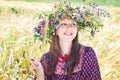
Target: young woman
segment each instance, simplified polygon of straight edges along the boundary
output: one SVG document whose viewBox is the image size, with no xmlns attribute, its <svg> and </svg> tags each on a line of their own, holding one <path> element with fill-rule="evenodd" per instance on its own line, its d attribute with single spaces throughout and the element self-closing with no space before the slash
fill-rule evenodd
<svg viewBox="0 0 120 80">
<path fill-rule="evenodd" d="M 99 8 L 96 8 L 96 5 L 89 5 L 93 7 L 92 8 L 88 7 L 90 8 L 83 7 L 83 10 L 80 6 L 74 7 L 73 4 L 64 4 L 60 3 L 59 5 L 55 5 L 54 13 L 51 13 L 46 16 L 48 16 L 47 18 L 45 17 L 46 15 L 42 16 L 41 14 L 41 21 L 38 27 L 39 28 L 35 28 L 36 32 L 39 33 L 40 37 L 39 35 L 40 40 L 47 40 L 45 39 L 43 39 L 44 34 L 44 30 L 48 30 L 46 31 L 45 32 L 49 35 L 46 35 L 47 39 L 53 37 L 50 43 L 50 47 L 49 51 L 42 56 L 40 60 L 40 62 L 38 62 L 34 59 L 31 59 L 31 64 L 30 69 L 36 76 L 35 75 L 35 80 L 101 80 L 101 76 L 98 61 L 96 55 L 92 47 L 85 46 L 81 45 L 78 41 L 78 31 L 83 30 L 84 30 L 86 27 L 93 36 L 95 32 L 95 31 L 103 26 L 98 17 L 103 14 L 107 14 L 106 13 L 102 13 L 101 15 L 101 12 Z M 45 25 L 45 21 L 48 18 L 48 22 L 46 28 Z"/>
<path fill-rule="evenodd" d="M 31 70 L 35 70 L 41 75 L 39 75 L 34 79 L 40 80 L 44 80 L 40 77 L 43 73 L 41 74 L 42 70 L 41 72 L 42 67 L 44 71 L 44 76 L 41 76 L 48 80 L 101 80 L 101 77 L 98 63 L 95 52 L 94 52 L 93 48 L 84 46 L 80 44 L 79 45 L 78 38 L 78 25 L 74 23 L 74 21 L 69 17 L 65 17 L 64 19 L 60 20 L 56 27 L 55 33 L 52 38 L 52 43 L 51 41 L 50 49 L 47 53 L 43 55 L 40 61 L 40 63 L 32 59 L 31 64 Z"/>
</svg>

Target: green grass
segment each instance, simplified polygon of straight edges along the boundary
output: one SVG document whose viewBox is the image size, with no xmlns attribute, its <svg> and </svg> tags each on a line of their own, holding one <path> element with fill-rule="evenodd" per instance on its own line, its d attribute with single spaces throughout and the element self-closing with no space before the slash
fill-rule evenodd
<svg viewBox="0 0 120 80">
<path fill-rule="evenodd" d="M 53 2 L 65 1 L 77 3 L 75 2 L 83 2 L 85 0 L 7 0 L 10 1 L 20 1 L 33 2 L 46 2 L 50 3 Z"/>
<path fill-rule="evenodd" d="M 45 2 L 49 3 L 53 2 L 51 3 L 61 1 L 66 1 L 75 3 L 79 3 L 80 1 L 80 3 L 83 2 L 88 2 L 92 1 L 90 2 L 100 5 L 114 6 L 119 6 L 120 8 L 120 0 L 7 0 L 10 1 L 20 1 L 33 2 Z"/>
<path fill-rule="evenodd" d="M 113 6 L 119 6 L 120 8 L 120 0 L 92 0 L 92 2 L 100 5 Z"/>
</svg>

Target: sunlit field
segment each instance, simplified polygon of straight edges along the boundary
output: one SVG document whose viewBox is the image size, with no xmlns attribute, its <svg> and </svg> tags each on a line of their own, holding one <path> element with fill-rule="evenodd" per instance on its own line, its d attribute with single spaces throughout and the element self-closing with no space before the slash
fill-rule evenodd
<svg viewBox="0 0 120 80">
<path fill-rule="evenodd" d="M 38 41 L 34 41 L 34 36 L 33 38 L 34 32 L 34 28 L 37 24 L 36 25 L 35 15 L 40 12 L 44 11 L 48 11 L 52 10 L 53 4 L 54 3 L 49 3 L 31 2 L 33 3 L 19 1 L 15 2 L 16 1 L 0 1 L 0 80 L 32 80 L 34 76 L 29 72 L 30 63 L 29 61 L 30 57 L 35 57 L 35 59 L 39 61 L 41 56 L 49 49 L 49 44 L 43 45 L 40 48 L 40 42 Z M 91 39 L 84 33 L 83 32 L 79 33 L 79 42 L 84 45 L 93 47 L 96 53 L 100 66 L 101 73 L 102 77 L 102 80 L 120 80 L 120 7 L 108 6 L 100 6 L 107 10 L 110 14 L 110 17 L 108 18 L 103 18 L 102 21 L 104 24 L 104 26 L 102 30 L 94 36 L 95 37 Z"/>
</svg>

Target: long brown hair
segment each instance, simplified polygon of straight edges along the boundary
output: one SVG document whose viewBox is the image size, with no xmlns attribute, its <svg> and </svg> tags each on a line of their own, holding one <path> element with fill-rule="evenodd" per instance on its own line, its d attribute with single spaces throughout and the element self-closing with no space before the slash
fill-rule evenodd
<svg viewBox="0 0 120 80">
<path fill-rule="evenodd" d="M 47 74 L 48 72 L 47 76 L 50 77 L 54 74 L 55 68 L 57 64 L 58 60 L 58 56 L 60 55 L 61 49 L 59 43 L 59 38 L 57 34 L 56 36 L 56 32 L 55 30 L 55 35 L 53 35 L 51 44 L 50 45 L 50 49 L 48 53 L 49 59 L 47 71 Z M 73 70 L 77 63 L 79 59 L 79 56 L 81 55 L 78 54 L 80 49 L 80 46 L 78 40 L 78 32 L 75 38 L 72 42 L 71 55 L 69 61 L 68 59 L 68 64 L 69 68 L 67 73 L 69 74 L 67 74 L 69 78 L 70 77 L 71 77 Z"/>
<path fill-rule="evenodd" d="M 48 73 L 47 76 L 49 77 L 53 75 L 54 73 L 54 71 L 58 61 L 58 57 L 61 51 L 59 44 L 59 39 L 57 35 L 53 35 L 52 41 L 50 47 L 49 54 L 48 52 L 49 57 L 48 68 L 47 69 Z M 80 46 L 78 42 L 78 32 L 75 38 L 72 43 L 72 48 L 71 49 L 72 53 L 71 51 L 71 56 L 69 60 L 68 61 L 69 65 L 68 63 L 69 67 L 68 71 L 67 74 L 68 72 L 68 76 L 69 78 L 72 74 L 73 70 L 76 65 L 78 60 L 79 60 L 79 56 L 81 55 L 78 54 L 80 49 Z"/>
</svg>

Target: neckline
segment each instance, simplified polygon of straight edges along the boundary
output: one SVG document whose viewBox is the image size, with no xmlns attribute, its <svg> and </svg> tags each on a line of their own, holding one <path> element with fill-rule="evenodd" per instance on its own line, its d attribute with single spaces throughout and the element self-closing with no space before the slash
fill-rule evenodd
<svg viewBox="0 0 120 80">
<path fill-rule="evenodd" d="M 65 54 L 62 50 L 61 52 L 61 56 L 64 57 L 65 57 L 71 53 L 71 50 L 67 51 Z"/>
<path fill-rule="evenodd" d="M 59 62 L 63 63 L 64 62 L 68 60 L 69 60 L 71 54 L 70 53 L 65 56 L 61 55 L 60 54 L 58 58 Z"/>
</svg>

